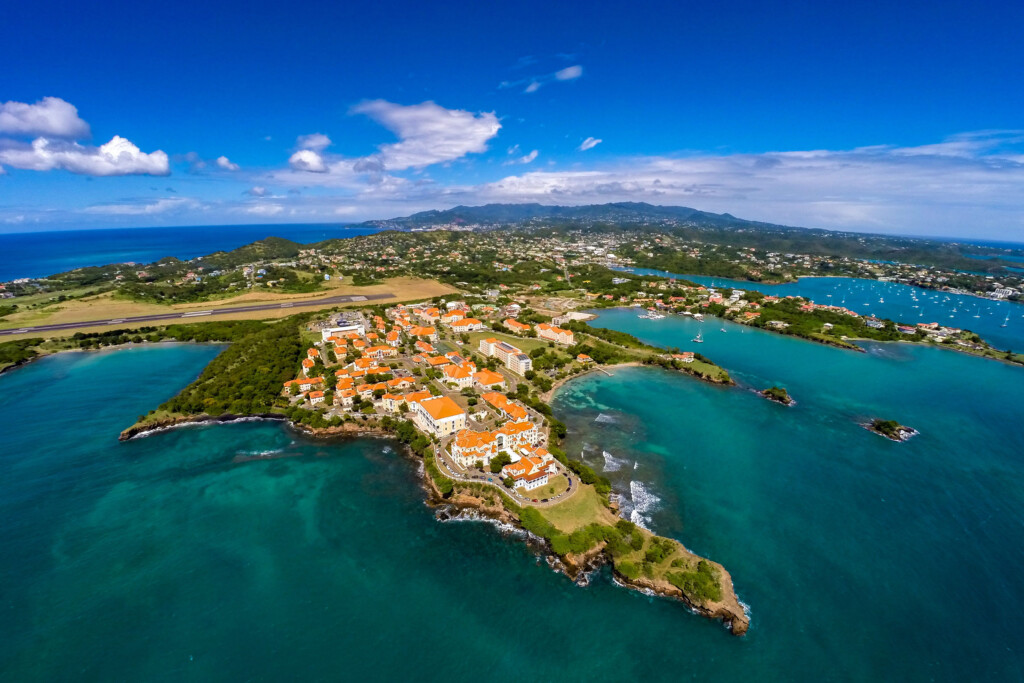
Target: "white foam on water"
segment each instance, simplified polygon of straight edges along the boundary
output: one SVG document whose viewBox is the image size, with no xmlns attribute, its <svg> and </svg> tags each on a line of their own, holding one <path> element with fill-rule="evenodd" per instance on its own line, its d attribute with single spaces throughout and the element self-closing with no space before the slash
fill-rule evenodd
<svg viewBox="0 0 1024 683">
<path fill-rule="evenodd" d="M 609 415 L 604 413 L 600 413 L 595 419 L 594 421 L 598 423 L 615 423 L 618 421 L 616 417 L 612 415 Z"/>
<path fill-rule="evenodd" d="M 620 470 L 624 461 L 616 459 L 616 458 L 606 451 L 601 451 L 604 459 L 604 472 L 612 472 Z"/>
<path fill-rule="evenodd" d="M 652 518 L 650 513 L 654 511 L 661 499 L 647 488 L 641 481 L 630 481 L 630 492 L 631 504 L 630 520 L 639 526 L 649 530 L 648 526 Z"/>
</svg>

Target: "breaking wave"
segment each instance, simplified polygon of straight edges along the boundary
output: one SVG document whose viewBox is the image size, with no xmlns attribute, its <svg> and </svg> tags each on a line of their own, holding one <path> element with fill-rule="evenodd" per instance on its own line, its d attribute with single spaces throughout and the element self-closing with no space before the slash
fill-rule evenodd
<svg viewBox="0 0 1024 683">
<path fill-rule="evenodd" d="M 653 493 L 640 481 L 630 481 L 630 521 L 648 530 L 652 519 L 651 513 L 657 508 L 657 504 L 662 500 L 658 496 Z"/>
</svg>

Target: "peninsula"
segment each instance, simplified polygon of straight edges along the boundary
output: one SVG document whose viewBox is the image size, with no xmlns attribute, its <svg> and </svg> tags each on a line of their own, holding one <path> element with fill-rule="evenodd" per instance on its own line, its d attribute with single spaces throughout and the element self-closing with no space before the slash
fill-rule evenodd
<svg viewBox="0 0 1024 683">
<path fill-rule="evenodd" d="M 402 441 L 409 455 L 421 460 L 427 499 L 447 514 L 483 516 L 529 531 L 555 567 L 575 580 L 604 563 L 624 586 L 680 600 L 697 612 L 723 621 L 737 635 L 750 625 L 726 568 L 619 516 L 608 480 L 585 463 L 567 456 L 566 439 L 574 439 L 549 405 L 556 389 L 575 377 L 629 365 L 650 365 L 726 387 L 734 383 L 728 372 L 698 351 L 699 331 L 690 348 L 661 348 L 591 322 L 604 307 L 628 307 L 651 321 L 677 314 L 701 322 L 712 317 L 855 351 L 862 340 L 910 342 L 951 349 L 1012 363 L 1024 363 L 1024 355 L 997 350 L 972 331 L 933 322 L 908 324 L 794 296 L 765 295 L 753 288 L 711 287 L 681 278 L 623 273 L 622 267 L 683 267 L 764 282 L 786 280 L 823 266 L 808 255 L 736 247 L 737 234 L 718 217 L 653 218 L 647 208 L 617 205 L 618 223 L 566 214 L 554 219 L 473 224 L 442 214 L 386 223 L 382 232 L 306 245 L 275 238 L 188 261 L 169 258 L 150 264 L 114 264 L 3 284 L 6 305 L 0 311 L 0 370 L 49 353 L 168 341 L 225 343 L 225 349 L 180 394 L 146 412 L 120 434 L 122 439 L 183 424 L 257 417 L 283 421 L 314 439 L 379 434 Z M 903 266 L 893 261 L 874 271 L 867 254 L 833 256 L 851 274 L 896 277 Z M 914 430 L 878 419 L 868 427 L 887 438 L 906 439 Z M 791 406 L 787 390 L 775 386 L 758 393 L 771 400 Z M 938 272 L 960 259 L 929 246 Z M 976 291 L 976 296 L 1016 299 L 1015 287 Z"/>
</svg>

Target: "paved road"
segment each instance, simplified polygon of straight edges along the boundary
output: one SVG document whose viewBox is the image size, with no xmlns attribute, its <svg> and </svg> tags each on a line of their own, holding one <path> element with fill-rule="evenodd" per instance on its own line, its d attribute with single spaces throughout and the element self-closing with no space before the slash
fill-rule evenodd
<svg viewBox="0 0 1024 683">
<path fill-rule="evenodd" d="M 435 458 L 435 462 L 440 463 L 444 471 L 441 473 L 451 478 L 463 481 L 491 486 L 521 502 L 536 507 L 547 507 L 557 504 L 574 495 L 580 487 L 577 481 L 573 479 L 572 474 L 564 467 L 559 468 L 559 473 L 565 475 L 568 480 L 569 489 L 548 499 L 548 502 L 533 502 L 534 499 L 520 493 L 516 490 L 510 492 L 502 483 L 500 474 L 496 475 L 490 474 L 483 478 L 478 479 L 474 476 L 469 476 L 456 471 L 452 464 L 448 461 L 447 444 L 443 444 Z M 488 477 L 495 481 L 488 481 Z"/>
<path fill-rule="evenodd" d="M 103 325 L 133 325 L 137 323 L 173 320 L 187 320 L 214 315 L 284 309 L 311 306 L 320 306 L 325 307 L 336 304 L 359 302 L 379 299 L 392 298 L 392 294 L 375 294 L 331 297 L 298 301 L 298 300 L 276 303 L 213 309 L 198 311 L 176 312 L 132 317 L 56 324 L 0 330 L 0 336 L 73 329 Z"/>
</svg>

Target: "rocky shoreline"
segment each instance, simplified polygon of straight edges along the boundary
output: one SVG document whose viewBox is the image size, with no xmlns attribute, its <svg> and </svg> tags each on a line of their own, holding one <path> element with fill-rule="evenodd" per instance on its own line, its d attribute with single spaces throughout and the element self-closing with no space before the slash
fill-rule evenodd
<svg viewBox="0 0 1024 683">
<path fill-rule="evenodd" d="M 723 594 L 719 602 L 700 604 L 694 603 L 678 588 L 667 581 L 641 577 L 631 579 L 612 570 L 616 582 L 626 588 L 679 601 L 695 613 L 710 619 L 719 620 L 736 636 L 744 635 L 749 627 L 750 619 L 735 593 L 731 576 L 723 566 L 710 560 L 705 560 L 718 571 Z M 429 505 L 443 510 L 444 518 L 450 519 L 470 512 L 476 519 L 485 518 L 499 525 L 511 527 L 523 531 L 517 516 L 498 501 L 457 491 L 449 498 L 444 498 L 430 477 L 424 472 L 423 477 Z M 588 575 L 611 563 L 602 543 L 579 555 L 569 554 L 562 556 L 555 554 L 548 542 L 525 531 L 529 545 L 544 557 L 552 569 L 566 575 L 570 580 L 585 585 Z M 680 544 L 684 551 L 692 557 L 697 558 Z"/>
<path fill-rule="evenodd" d="M 461 518 L 486 520 L 524 535 L 529 546 L 547 561 L 553 570 L 564 574 L 575 583 L 586 585 L 589 574 L 612 564 L 602 542 L 581 555 L 557 555 L 547 541 L 526 531 L 515 512 L 507 508 L 497 488 L 494 496 L 478 495 L 456 483 L 456 489 L 449 497 L 445 497 L 423 465 L 423 461 L 404 446 L 398 451 L 418 463 L 427 505 L 437 510 L 438 520 Z M 119 440 L 126 441 L 185 426 L 266 420 L 286 423 L 288 427 L 310 438 L 326 439 L 350 437 L 372 437 L 395 438 L 391 433 L 379 427 L 349 422 L 337 427 L 315 428 L 291 422 L 284 415 L 270 413 L 257 415 L 209 415 L 177 416 L 142 425 L 134 425 L 120 433 Z M 612 570 L 615 581 L 626 588 L 679 601 L 696 614 L 721 621 L 735 635 L 743 635 L 749 629 L 749 618 L 734 591 L 731 576 L 723 566 L 710 560 L 705 560 L 717 570 L 722 590 L 722 599 L 716 603 L 699 604 L 692 602 L 679 588 L 664 580 L 654 580 L 643 577 L 631 579 Z M 690 557 L 700 559 L 679 543 L 680 548 Z"/>
<path fill-rule="evenodd" d="M 902 443 L 919 434 L 917 430 L 907 426 L 891 421 L 886 421 L 877 419 L 867 423 L 862 423 L 861 426 L 871 432 L 895 442 Z"/>
</svg>

